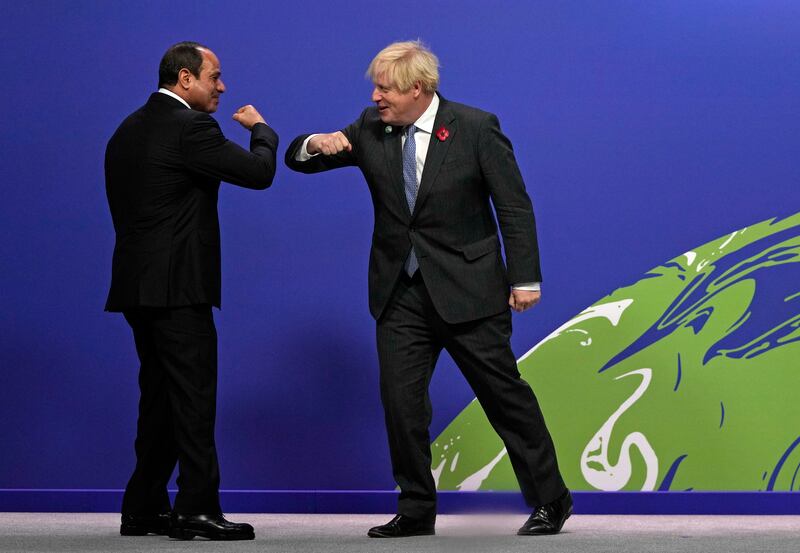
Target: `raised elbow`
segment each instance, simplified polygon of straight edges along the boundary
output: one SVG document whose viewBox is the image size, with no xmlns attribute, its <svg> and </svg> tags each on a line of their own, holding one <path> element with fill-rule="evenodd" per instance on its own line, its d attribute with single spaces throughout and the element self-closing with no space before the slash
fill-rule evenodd
<svg viewBox="0 0 800 553">
<path fill-rule="evenodd" d="M 276 166 L 275 162 L 269 163 L 265 161 L 258 169 L 250 180 L 252 189 L 263 190 L 269 188 L 273 183 L 276 172 Z"/>
<path fill-rule="evenodd" d="M 275 173 L 274 169 L 267 175 L 262 176 L 262 177 L 255 181 L 255 185 L 253 188 L 257 190 L 263 190 L 269 188 L 273 184 Z"/>
</svg>

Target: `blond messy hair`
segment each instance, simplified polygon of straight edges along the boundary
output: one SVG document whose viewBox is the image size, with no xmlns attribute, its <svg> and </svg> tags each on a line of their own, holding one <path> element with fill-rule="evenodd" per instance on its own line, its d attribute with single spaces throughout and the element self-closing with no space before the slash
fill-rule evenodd
<svg viewBox="0 0 800 553">
<path fill-rule="evenodd" d="M 390 84 L 401 92 L 406 92 L 412 88 L 416 82 L 420 82 L 421 88 L 425 93 L 432 94 L 437 90 L 439 82 L 439 60 L 420 40 L 415 41 L 395 42 L 386 47 L 377 54 L 367 69 L 366 76 L 374 82 L 380 77 L 385 78 Z"/>
</svg>

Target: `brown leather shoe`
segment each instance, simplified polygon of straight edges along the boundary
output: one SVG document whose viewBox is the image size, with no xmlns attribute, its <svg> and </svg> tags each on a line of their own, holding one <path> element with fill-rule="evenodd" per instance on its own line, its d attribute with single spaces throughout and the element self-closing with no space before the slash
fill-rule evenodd
<svg viewBox="0 0 800 553">
<path fill-rule="evenodd" d="M 570 492 L 567 490 L 564 494 L 554 501 L 536 508 L 523 526 L 518 530 L 517 535 L 546 535 L 559 533 L 567 519 L 572 514 L 573 504 Z"/>
<path fill-rule="evenodd" d="M 371 528 L 368 532 L 368 536 L 374 538 L 393 538 L 417 536 L 435 535 L 435 516 L 424 519 L 416 519 L 403 515 L 396 515 L 389 523 Z"/>
</svg>

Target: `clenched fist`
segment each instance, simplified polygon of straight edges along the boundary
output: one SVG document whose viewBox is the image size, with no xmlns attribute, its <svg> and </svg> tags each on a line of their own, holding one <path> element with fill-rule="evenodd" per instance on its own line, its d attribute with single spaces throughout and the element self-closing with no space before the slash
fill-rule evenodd
<svg viewBox="0 0 800 553">
<path fill-rule="evenodd" d="M 307 145 L 307 153 L 311 155 L 320 153 L 324 155 L 334 155 L 343 151 L 352 151 L 352 146 L 345 135 L 341 131 L 337 131 L 329 134 L 319 134 L 311 138 Z"/>
<path fill-rule="evenodd" d="M 539 303 L 541 299 L 541 291 L 531 291 L 512 289 L 508 304 L 515 312 L 522 312 Z"/>
<path fill-rule="evenodd" d="M 250 131 L 254 125 L 258 123 L 266 123 L 263 118 L 253 105 L 247 105 L 238 109 L 233 115 L 233 119 L 238 122 L 244 127 Z"/>
</svg>

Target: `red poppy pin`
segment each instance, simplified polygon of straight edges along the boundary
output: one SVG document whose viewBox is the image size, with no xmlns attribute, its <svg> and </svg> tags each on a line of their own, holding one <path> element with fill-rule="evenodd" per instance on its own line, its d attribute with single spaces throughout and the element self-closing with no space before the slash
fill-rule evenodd
<svg viewBox="0 0 800 553">
<path fill-rule="evenodd" d="M 436 135 L 439 140 L 443 142 L 444 141 L 449 137 L 449 131 L 443 126 L 437 130 Z"/>
</svg>

